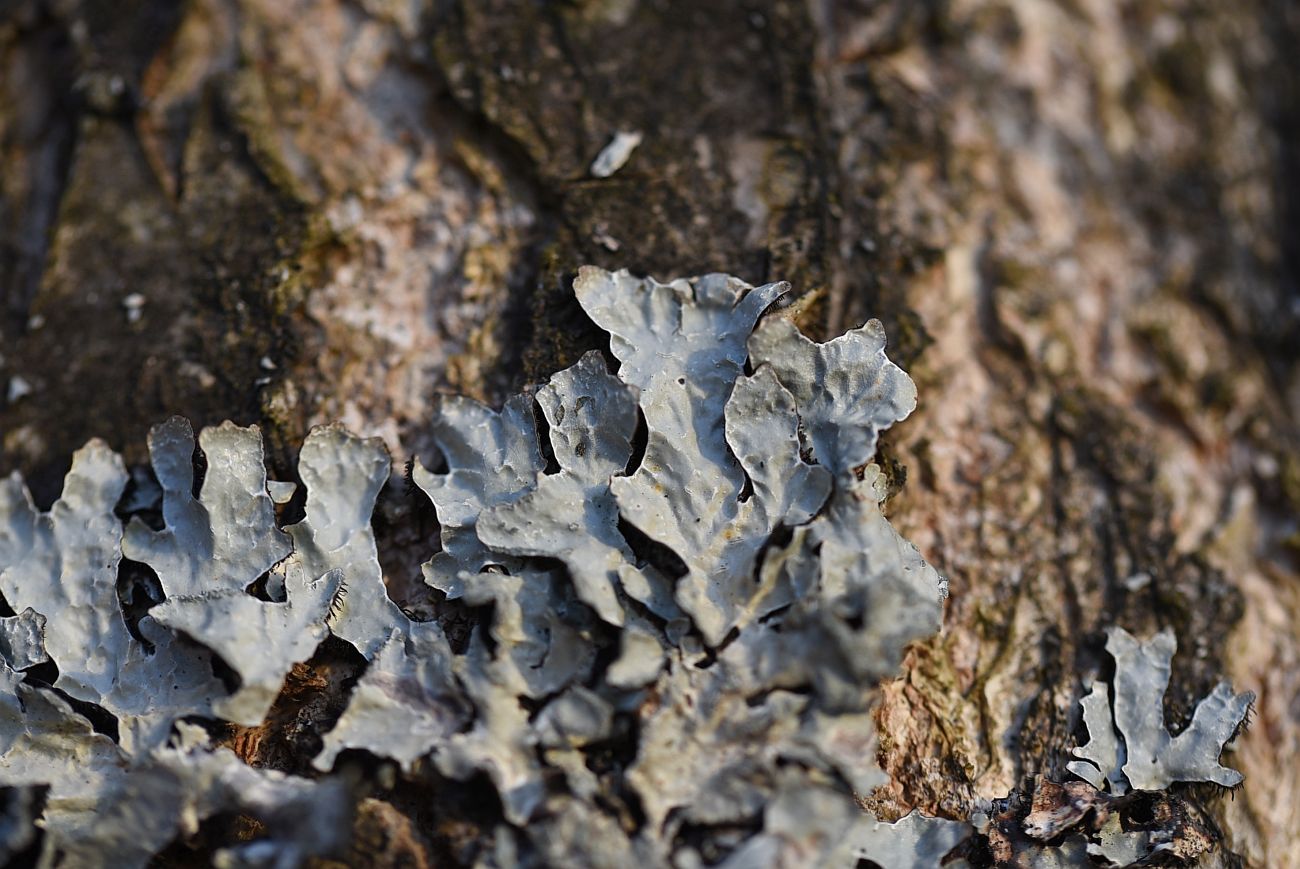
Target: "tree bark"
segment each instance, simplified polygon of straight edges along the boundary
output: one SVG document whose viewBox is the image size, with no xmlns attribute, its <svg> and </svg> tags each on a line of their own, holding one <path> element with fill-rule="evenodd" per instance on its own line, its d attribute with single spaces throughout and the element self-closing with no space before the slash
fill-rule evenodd
<svg viewBox="0 0 1300 869">
<path fill-rule="evenodd" d="M 1166 712 L 1177 723 L 1223 677 L 1258 694 L 1254 721 L 1229 761 L 1247 775 L 1237 798 L 1196 793 L 1232 852 L 1248 866 L 1300 867 L 1292 840 L 1300 825 L 1300 198 L 1300 9 L 1284 0 L 806 0 L 573 0 L 551 3 L 496 0 L 15 0 L 0 15 L 0 472 L 21 469 L 44 505 L 54 500 L 73 450 L 95 435 L 142 464 L 147 427 L 177 412 L 201 426 L 227 419 L 264 426 L 276 470 L 291 475 L 295 448 L 311 425 L 338 419 L 362 435 L 381 434 L 399 460 L 428 449 L 424 423 L 440 390 L 495 400 L 570 363 L 602 340 L 572 299 L 570 277 L 584 262 L 666 278 L 712 271 L 794 283 L 806 332 L 824 338 L 879 316 L 895 359 L 918 381 L 920 409 L 881 446 L 896 486 L 889 518 L 952 582 L 942 635 L 914 648 L 879 708 L 883 765 L 893 778 L 872 806 L 894 817 L 913 807 L 956 818 L 1041 776 L 1063 782 L 1086 681 L 1105 672 L 1104 629 L 1117 623 L 1142 636 L 1172 626 L 1180 642 Z M 448 853 L 448 824 L 374 800 L 360 816 L 366 841 L 387 830 L 391 865 Z M 591 178 L 589 164 L 618 131 L 644 134 L 628 163 L 607 179 Z M 391 562 L 395 588 L 419 583 L 415 556 Z"/>
</svg>

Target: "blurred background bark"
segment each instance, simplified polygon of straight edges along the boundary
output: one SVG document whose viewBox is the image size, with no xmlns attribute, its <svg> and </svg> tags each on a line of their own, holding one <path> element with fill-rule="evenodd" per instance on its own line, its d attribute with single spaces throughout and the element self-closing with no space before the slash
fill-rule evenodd
<svg viewBox="0 0 1300 869">
<path fill-rule="evenodd" d="M 1166 712 L 1179 723 L 1220 677 L 1258 693 L 1255 721 L 1229 762 L 1248 777 L 1238 796 L 1196 795 L 1223 833 L 1222 865 L 1300 866 L 1300 393 L 1300 7 L 1285 0 L 716 0 L 189 0 L 9 0 L 0 6 L 0 471 L 23 470 L 43 505 L 54 499 L 73 450 L 94 435 L 141 463 L 148 426 L 171 415 L 262 424 L 278 472 L 291 475 L 295 447 L 312 424 L 341 418 L 355 432 L 383 435 L 399 462 L 428 448 L 424 426 L 438 392 L 452 390 L 494 401 L 602 344 L 570 295 L 569 279 L 584 262 L 667 278 L 710 271 L 794 282 L 805 330 L 824 339 L 875 315 L 885 321 L 893 356 L 918 380 L 920 408 L 881 448 L 898 489 L 888 513 L 953 584 L 943 634 L 915 650 L 881 704 L 882 761 L 894 780 L 873 802 L 886 815 L 916 807 L 957 818 L 1039 775 L 1062 781 L 1085 680 L 1105 672 L 1104 628 L 1116 622 L 1143 636 L 1170 625 L 1180 641 Z M 628 163 L 607 179 L 591 177 L 591 161 L 618 131 L 644 134 Z M 409 854 L 428 856 L 420 827 L 398 816 Z M 362 813 L 363 825 L 393 815 L 392 806 Z"/>
</svg>

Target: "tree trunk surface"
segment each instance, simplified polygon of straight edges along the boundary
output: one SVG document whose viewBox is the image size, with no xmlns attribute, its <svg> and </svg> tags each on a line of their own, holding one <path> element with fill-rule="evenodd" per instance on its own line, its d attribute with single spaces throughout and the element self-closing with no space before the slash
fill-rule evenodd
<svg viewBox="0 0 1300 869">
<path fill-rule="evenodd" d="M 876 316 L 884 322 L 892 356 L 916 379 L 921 405 L 880 447 L 895 487 L 889 518 L 952 583 L 942 634 L 913 648 L 880 702 L 881 761 L 892 782 L 870 798 L 878 813 L 894 818 L 913 808 L 954 818 L 1043 778 L 1064 782 L 1069 751 L 1084 735 L 1077 704 L 1091 678 L 1106 674 L 1105 628 L 1119 624 L 1142 637 L 1171 626 L 1179 642 L 1166 712 L 1177 723 L 1221 678 L 1258 695 L 1253 722 L 1226 761 L 1247 776 L 1240 794 L 1199 797 L 1224 837 L 1213 865 L 1300 867 L 1300 177 L 1300 7 L 1285 0 L 772 0 L 514 0 L 12 0 L 0 7 L 0 468 L 23 471 L 43 506 L 55 499 L 74 449 L 95 436 L 142 465 L 148 426 L 179 413 L 201 426 L 227 419 L 263 426 L 272 467 L 288 475 L 308 427 L 333 420 L 386 440 L 396 464 L 430 450 L 426 424 L 439 392 L 463 392 L 494 403 L 603 342 L 571 296 L 571 276 L 585 263 L 667 278 L 717 271 L 794 283 L 804 331 L 823 339 Z M 375 802 L 358 819 L 361 838 L 387 843 L 375 865 L 434 860 L 427 820 Z M 595 179 L 589 165 L 618 131 L 644 135 L 625 166 Z M 418 586 L 421 539 L 408 558 L 389 558 L 390 588 Z"/>
</svg>

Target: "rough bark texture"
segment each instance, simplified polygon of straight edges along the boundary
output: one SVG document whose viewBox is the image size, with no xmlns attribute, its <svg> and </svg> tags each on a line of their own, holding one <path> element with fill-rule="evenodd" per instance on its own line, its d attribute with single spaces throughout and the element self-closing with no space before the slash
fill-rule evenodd
<svg viewBox="0 0 1300 869">
<path fill-rule="evenodd" d="M 1103 671 L 1104 627 L 1117 623 L 1143 636 L 1172 625 L 1180 644 L 1167 708 L 1177 723 L 1221 676 L 1259 694 L 1255 721 L 1232 757 L 1247 779 L 1238 797 L 1188 794 L 1209 809 L 1230 850 L 1252 866 L 1300 866 L 1293 839 L 1300 826 L 1300 216 L 1300 9 L 1284 0 L 806 0 L 574 0 L 546 3 L 518 0 L 20 0 L 0 6 L 0 472 L 20 468 L 48 504 L 75 447 L 98 435 L 139 463 L 148 426 L 178 412 L 203 425 L 227 418 L 264 425 L 282 474 L 309 425 L 339 418 L 358 433 L 383 435 L 400 459 L 427 448 L 422 423 L 440 389 L 491 399 L 573 361 L 599 339 L 572 299 L 568 281 L 583 262 L 669 277 L 723 269 L 754 282 L 785 277 L 800 291 L 804 329 L 826 335 L 878 315 L 920 390 L 920 410 L 882 448 L 897 487 L 890 518 L 952 581 L 944 634 L 915 650 L 881 705 L 882 760 L 894 781 L 871 799 L 882 815 L 916 808 L 962 818 L 976 799 L 1000 799 L 1038 774 L 1062 782 L 1085 680 Z M 476 805 L 423 805 L 397 790 L 359 816 L 379 865 L 444 865 L 481 824 Z M 589 163 L 618 130 L 644 132 L 644 142 L 610 179 L 590 178 Z M 394 587 L 419 584 L 415 558 L 391 563 Z"/>
</svg>

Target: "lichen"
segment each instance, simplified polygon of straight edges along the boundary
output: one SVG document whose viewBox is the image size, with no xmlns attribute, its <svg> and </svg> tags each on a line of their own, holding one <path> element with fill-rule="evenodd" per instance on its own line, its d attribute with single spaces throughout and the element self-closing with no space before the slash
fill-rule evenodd
<svg viewBox="0 0 1300 869">
<path fill-rule="evenodd" d="M 1250 692 L 1235 694 L 1227 683 L 1221 683 L 1199 703 L 1190 723 L 1175 737 L 1166 728 L 1162 701 L 1170 679 L 1170 665 L 1177 646 L 1173 632 L 1167 630 L 1142 643 L 1121 627 L 1110 628 L 1106 649 L 1116 661 L 1113 705 L 1105 683 L 1097 683 L 1081 702 L 1084 720 L 1092 739 L 1073 751 L 1080 760 L 1068 763 L 1069 770 L 1098 788 L 1122 795 L 1129 789 L 1151 791 L 1164 790 L 1175 782 L 1212 782 L 1226 788 L 1241 784 L 1242 774 L 1219 764 L 1219 756 L 1245 719 L 1255 696 Z"/>
<path fill-rule="evenodd" d="M 263 819 L 274 838 L 219 853 L 219 865 L 250 865 L 272 854 L 280 866 L 336 848 L 346 827 L 344 752 L 364 751 L 396 761 L 405 777 L 490 782 L 500 805 L 498 827 L 474 857 L 483 864 L 700 865 L 833 865 L 865 858 L 891 868 L 931 865 L 970 831 L 966 824 L 911 815 L 895 825 L 863 813 L 857 798 L 882 783 L 871 712 L 875 686 L 897 670 L 906 644 L 937 631 L 945 583 L 884 520 L 884 479 L 872 460 L 878 433 L 912 410 L 916 390 L 886 356 L 878 322 L 821 345 L 772 313 L 751 333 L 787 285 L 752 286 L 723 274 L 665 283 L 589 268 L 580 271 L 574 293 L 593 321 L 609 331 L 616 370 L 594 352 L 498 410 L 464 398 L 445 397 L 429 427 L 440 456 L 410 474 L 438 514 L 437 549 L 423 569 L 430 587 L 483 614 L 456 649 L 437 621 L 415 621 L 387 596 L 370 520 L 391 465 L 384 447 L 333 426 L 312 431 L 299 454 L 300 502 L 291 484 L 268 480 L 259 431 L 227 424 L 199 433 L 177 418 L 153 429 L 149 446 L 160 493 L 161 523 L 136 515 L 124 531 L 114 511 L 128 476 L 119 459 L 100 443 L 78 454 L 61 502 L 39 514 L 15 477 L 0 500 L 0 588 L 21 613 L 0 624 L 6 661 L 0 766 L 5 784 L 50 785 L 44 852 L 74 854 L 72 865 L 139 865 L 198 818 L 240 811 Z M 207 728 L 263 725 L 294 667 L 304 667 L 331 633 L 367 662 L 340 715 L 322 722 L 315 780 L 254 770 L 206 739 Z M 116 593 L 117 568 L 123 554 L 155 571 L 158 597 L 130 631 Z M 101 733 L 65 697 L 99 707 Z M 53 687 L 39 681 L 47 653 L 60 670 Z M 283 529 L 276 508 L 302 517 Z M 88 809 L 114 805 L 111 824 Z M 194 456 L 204 471 L 196 494 Z"/>
</svg>

